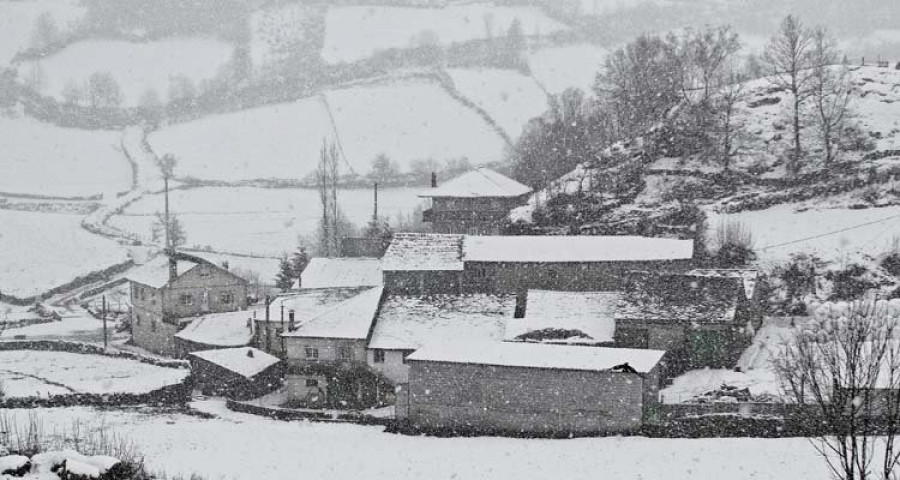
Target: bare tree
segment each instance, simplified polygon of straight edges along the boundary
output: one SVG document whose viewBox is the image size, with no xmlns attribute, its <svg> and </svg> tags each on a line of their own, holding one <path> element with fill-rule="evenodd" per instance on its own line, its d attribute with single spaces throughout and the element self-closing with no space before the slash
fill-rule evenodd
<svg viewBox="0 0 900 480">
<path fill-rule="evenodd" d="M 818 28 L 813 32 L 812 65 L 810 84 L 810 93 L 815 113 L 815 120 L 818 127 L 822 147 L 825 153 L 824 161 L 828 165 L 836 159 L 840 151 L 840 138 L 851 116 L 850 107 L 852 96 L 848 71 L 845 65 L 838 63 L 839 54 L 834 40 L 824 28 Z"/>
<path fill-rule="evenodd" d="M 868 299 L 842 304 L 819 307 L 810 323 L 798 328 L 793 337 L 787 341 L 775 363 L 775 368 L 787 396 L 796 403 L 809 406 L 820 418 L 821 431 L 811 441 L 828 466 L 835 478 L 843 480 L 862 480 L 870 478 L 894 479 L 900 466 L 900 452 L 895 441 L 900 423 L 900 343 L 896 337 L 898 323 L 896 315 L 885 302 Z M 874 463 L 879 459 L 883 459 L 881 466 Z"/>
<path fill-rule="evenodd" d="M 322 216 L 320 221 L 319 244 L 320 255 L 331 257 L 339 255 L 342 230 L 343 221 L 337 198 L 337 186 L 339 178 L 338 153 L 336 144 L 324 140 L 320 152 L 320 160 L 316 172 L 316 182 L 322 209 Z"/>
<path fill-rule="evenodd" d="M 89 103 L 92 108 L 116 108 L 121 105 L 123 98 L 119 87 L 113 76 L 107 72 L 98 72 L 91 75 L 88 80 L 88 97 Z"/>
<path fill-rule="evenodd" d="M 732 159 L 738 149 L 737 142 L 743 130 L 743 125 L 738 116 L 738 103 L 744 100 L 746 95 L 745 86 L 746 75 L 736 67 L 732 66 L 727 72 L 721 74 L 723 78 L 720 82 L 721 86 L 719 93 L 712 101 L 714 105 L 713 111 L 717 117 L 719 145 L 718 159 L 724 170 L 729 171 L 732 163 Z"/>
<path fill-rule="evenodd" d="M 69 80 L 62 89 L 61 95 L 65 103 L 69 105 L 79 105 L 84 97 L 84 93 L 75 81 Z"/>
<path fill-rule="evenodd" d="M 788 15 L 782 21 L 778 32 L 770 40 L 764 53 L 764 59 L 770 70 L 772 83 L 789 91 L 792 96 L 792 105 L 791 116 L 793 144 L 788 167 L 793 174 L 799 170 L 802 156 L 801 131 L 801 107 L 809 95 L 811 52 L 813 44 L 813 34 L 795 15 Z"/>
<path fill-rule="evenodd" d="M 44 51 L 60 40 L 60 33 L 53 15 L 49 12 L 43 12 L 36 18 L 31 37 L 31 47 L 39 51 Z"/>
</svg>

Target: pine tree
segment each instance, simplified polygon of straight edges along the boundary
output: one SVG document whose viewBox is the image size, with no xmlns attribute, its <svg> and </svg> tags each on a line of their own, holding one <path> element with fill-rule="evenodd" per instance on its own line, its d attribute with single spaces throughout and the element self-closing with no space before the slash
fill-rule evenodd
<svg viewBox="0 0 900 480">
<path fill-rule="evenodd" d="M 292 276 L 293 274 L 293 270 L 292 265 L 287 256 L 284 254 L 280 260 L 279 271 L 275 279 L 275 286 L 283 291 L 290 290 L 293 282 Z"/>
<path fill-rule="evenodd" d="M 305 248 L 302 247 L 292 255 L 290 263 L 292 278 L 299 279 L 309 263 L 309 256 Z"/>
</svg>

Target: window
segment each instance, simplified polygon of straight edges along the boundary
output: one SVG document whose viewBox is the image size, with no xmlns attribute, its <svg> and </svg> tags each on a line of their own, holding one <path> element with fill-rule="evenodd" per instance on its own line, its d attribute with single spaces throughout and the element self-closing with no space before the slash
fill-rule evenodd
<svg viewBox="0 0 900 480">
<path fill-rule="evenodd" d="M 234 299 L 234 295 L 231 292 L 221 293 L 221 303 L 225 304 L 229 304 L 233 303 Z"/>
<path fill-rule="evenodd" d="M 354 357 L 352 347 L 348 345 L 341 345 L 339 348 L 339 358 L 342 360 L 353 360 Z"/>
<path fill-rule="evenodd" d="M 471 226 L 467 228 L 466 234 L 472 236 L 476 236 L 481 234 L 481 232 L 479 228 L 475 226 Z"/>
<path fill-rule="evenodd" d="M 211 274 L 211 270 L 209 266 L 210 265 L 202 265 L 200 266 L 199 275 L 202 277 L 209 277 Z"/>
<path fill-rule="evenodd" d="M 305 386 L 308 387 L 318 387 L 318 380 L 316 379 L 306 379 L 305 382 Z"/>
<path fill-rule="evenodd" d="M 190 294 L 181 294 L 179 298 L 180 304 L 184 306 L 190 306 L 194 304 L 194 299 L 192 295 Z"/>
<path fill-rule="evenodd" d="M 313 347 L 305 347 L 305 356 L 307 360 L 318 360 L 319 356 L 319 353 L 317 348 Z"/>
<path fill-rule="evenodd" d="M 383 350 L 377 349 L 373 351 L 373 359 L 374 363 L 384 363 L 385 359 L 385 351 Z"/>
</svg>

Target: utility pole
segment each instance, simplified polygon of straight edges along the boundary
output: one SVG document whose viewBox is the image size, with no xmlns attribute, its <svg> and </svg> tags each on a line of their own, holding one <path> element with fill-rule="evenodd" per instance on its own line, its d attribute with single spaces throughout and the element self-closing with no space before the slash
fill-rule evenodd
<svg viewBox="0 0 900 480">
<path fill-rule="evenodd" d="M 377 225 L 378 221 L 378 182 L 374 182 L 374 204 L 373 221 L 373 225 Z"/>
<path fill-rule="evenodd" d="M 108 340 L 107 317 L 107 304 L 106 295 L 102 295 L 102 315 L 103 327 L 104 343 L 104 347 L 107 348 L 108 346 Z"/>
</svg>

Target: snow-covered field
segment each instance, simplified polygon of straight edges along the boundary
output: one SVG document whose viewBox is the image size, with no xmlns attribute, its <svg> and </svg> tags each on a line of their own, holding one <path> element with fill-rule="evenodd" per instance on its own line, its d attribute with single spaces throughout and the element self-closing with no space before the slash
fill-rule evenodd
<svg viewBox="0 0 900 480">
<path fill-rule="evenodd" d="M 14 350 L 0 352 L 0 379 L 3 383 L 6 396 L 13 397 L 36 396 L 65 393 L 144 393 L 181 382 L 190 372 L 186 369 L 164 368 L 136 361 L 104 356 L 51 351 Z"/>
<path fill-rule="evenodd" d="M 0 287 L 4 294 L 25 297 L 41 293 L 87 273 L 105 268 L 127 260 L 129 251 L 116 242 L 93 235 L 80 227 L 80 216 L 59 214 L 21 212 L 0 209 Z"/>
<path fill-rule="evenodd" d="M 135 411 L 101 411 L 85 408 L 70 408 L 6 411 L 23 423 L 30 413 L 38 412 L 46 432 L 61 432 L 78 419 L 82 425 L 102 425 L 132 440 L 151 469 L 183 474 L 200 473 L 207 478 L 287 480 L 297 478 L 298 472 L 309 478 L 357 478 L 362 471 L 369 480 L 419 479 L 424 478 L 465 480 L 490 478 L 527 480 L 562 477 L 573 480 L 602 478 L 687 480 L 727 478 L 737 480 L 770 480 L 828 478 L 827 468 L 807 439 L 651 439 L 640 437 L 618 437 L 560 440 L 527 440 L 504 438 L 440 438 L 386 434 L 381 427 L 303 422 L 284 422 L 225 411 L 220 402 L 206 402 L 200 408 L 222 416 L 213 420 L 193 416 Z"/>
<path fill-rule="evenodd" d="M 35 62 L 23 62 L 19 67 L 19 75 L 23 78 L 30 78 L 37 67 L 42 73 L 42 93 L 62 100 L 62 90 L 69 84 L 79 87 L 82 92 L 87 92 L 88 79 L 93 73 L 106 72 L 112 75 L 118 84 L 126 105 L 135 106 L 148 90 L 154 90 L 163 102 L 167 101 L 170 84 L 173 78 L 181 76 L 188 78 L 196 88 L 201 81 L 212 79 L 230 59 L 233 49 L 231 45 L 215 39 L 197 37 L 159 40 L 150 42 L 131 42 L 115 40 L 87 40 L 74 43 L 62 50 Z"/>
<path fill-rule="evenodd" d="M 212 246 L 215 250 L 251 254 L 279 255 L 296 249 L 298 237 L 315 233 L 320 214 L 317 191 L 305 189 L 272 189 L 245 187 L 234 188 L 206 187 L 194 189 L 173 191 L 170 195 L 171 208 L 183 224 L 187 234 L 187 245 Z M 159 195 L 146 196 L 127 208 L 123 214 L 111 218 L 111 225 L 146 238 L 150 237 L 155 212 L 163 210 L 163 198 Z M 351 189 L 338 192 L 338 201 L 347 218 L 361 227 L 372 218 L 373 198 L 372 191 L 365 189 Z M 410 213 L 419 202 L 418 189 L 408 188 L 379 190 L 379 214 L 393 222 L 398 213 Z M 241 259 L 228 259 L 231 265 L 241 268 Z"/>
<path fill-rule="evenodd" d="M 758 257 L 764 263 L 783 261 L 793 253 L 801 252 L 816 255 L 825 260 L 839 262 L 856 261 L 864 255 L 878 255 L 888 250 L 894 237 L 900 236 L 900 207 L 873 208 L 860 210 L 815 208 L 800 212 L 795 210 L 796 205 L 786 204 L 759 211 L 750 211 L 726 215 L 709 212 L 708 224 L 715 227 L 725 218 L 733 219 L 745 224 L 752 232 Z M 853 228 L 844 232 L 838 230 Z M 797 241 L 788 245 L 778 245 Z M 807 238 L 824 235 L 817 238 Z M 879 221 L 868 225 L 864 224 Z"/>
<path fill-rule="evenodd" d="M 0 143 L 3 147 L 3 172 L 0 176 L 0 193 L 28 194 L 65 197 L 88 196 L 105 193 L 112 194 L 129 190 L 132 182 L 132 169 L 120 148 L 120 133 L 111 131 L 91 131 L 57 127 L 28 117 L 10 118 L 0 115 Z"/>
<path fill-rule="evenodd" d="M 327 95 L 347 161 L 358 174 L 369 171 L 373 159 L 380 153 L 384 153 L 405 171 L 414 159 L 433 159 L 440 162 L 465 157 L 474 165 L 502 160 L 505 141 L 476 113 L 457 102 L 435 82 L 424 80 L 411 80 L 403 82 L 332 90 Z"/>
<path fill-rule="evenodd" d="M 348 6 L 329 8 L 326 17 L 326 35 L 322 55 L 328 63 L 350 62 L 363 59 L 380 50 L 395 48 L 407 48 L 434 41 L 440 44 L 447 44 L 482 38 L 504 36 L 515 19 L 520 20 L 524 35 L 544 35 L 566 29 L 564 25 L 548 17 L 538 7 L 520 6 L 498 6 L 491 2 L 481 2 L 432 8 L 420 7 Z"/>
<path fill-rule="evenodd" d="M 513 70 L 489 69 L 452 69 L 448 71 L 456 88 L 459 92 L 487 112 L 512 139 L 518 138 L 527 122 L 531 119 L 545 113 L 548 105 L 548 97 L 533 79 Z"/>
<path fill-rule="evenodd" d="M 284 51 L 292 45 L 304 40 L 308 32 L 303 32 L 303 22 L 309 14 L 308 7 L 298 3 L 271 6 L 253 13 L 250 20 L 250 27 L 252 34 L 250 46 L 250 53 L 254 67 L 258 70 L 284 58 Z"/>
<path fill-rule="evenodd" d="M 85 11 L 79 0 L 0 0 L 0 34 L 3 38 L 0 42 L 0 65 L 8 65 L 19 51 L 27 49 L 30 45 L 36 21 L 45 12 L 49 14 L 60 31 L 64 32 L 73 27 L 83 16 Z"/>
<path fill-rule="evenodd" d="M 597 74 L 603 66 L 607 52 L 604 48 L 590 44 L 585 43 L 559 47 L 550 47 L 538 50 L 529 54 L 528 63 L 534 78 L 551 94 L 558 94 L 568 88 L 578 88 L 590 94 Z"/>
</svg>

